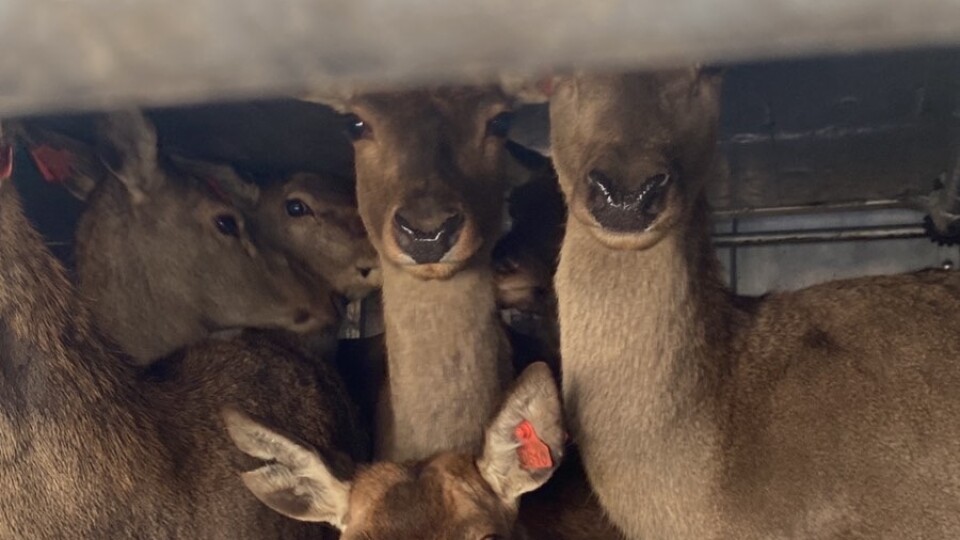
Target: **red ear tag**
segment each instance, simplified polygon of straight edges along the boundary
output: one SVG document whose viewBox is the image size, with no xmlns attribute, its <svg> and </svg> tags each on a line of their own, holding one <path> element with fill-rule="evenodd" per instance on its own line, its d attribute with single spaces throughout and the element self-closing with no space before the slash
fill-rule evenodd
<svg viewBox="0 0 960 540">
<path fill-rule="evenodd" d="M 522 468 L 529 470 L 549 469 L 553 467 L 553 462 L 549 447 L 539 438 L 532 423 L 527 420 L 523 420 L 516 428 L 514 433 L 520 445 L 517 450 L 517 454 Z"/>
<path fill-rule="evenodd" d="M 13 146 L 10 144 L 5 144 L 0 141 L 0 181 L 8 178 L 12 175 L 13 165 Z"/>
<path fill-rule="evenodd" d="M 68 150 L 61 150 L 45 145 L 32 147 L 29 151 L 40 173 L 47 182 L 54 183 L 60 183 L 69 180 L 73 172 L 74 155 Z"/>
</svg>

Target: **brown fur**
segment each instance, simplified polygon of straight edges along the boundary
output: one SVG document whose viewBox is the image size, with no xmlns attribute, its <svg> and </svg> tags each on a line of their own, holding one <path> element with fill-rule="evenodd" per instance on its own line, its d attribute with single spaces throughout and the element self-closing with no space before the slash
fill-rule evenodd
<svg viewBox="0 0 960 540">
<path fill-rule="evenodd" d="M 64 147 L 75 156 L 73 175 L 69 182 L 75 193 L 90 197 L 77 229 L 76 253 L 80 287 L 92 307 L 97 325 L 141 366 L 180 347 L 196 342 L 217 331 L 243 327 L 283 328 L 299 332 L 311 332 L 336 323 L 330 312 L 330 298 L 320 294 L 315 278 L 272 245 L 255 215 L 256 187 L 245 185 L 230 167 L 168 159 L 158 154 L 155 130 L 141 114 L 115 113 L 104 120 L 102 149 L 95 150 L 66 137 L 37 130 L 28 131 L 31 143 Z M 217 229 L 216 218 L 229 215 L 238 225 L 237 236 L 226 235 Z"/>
<path fill-rule="evenodd" d="M 349 460 L 337 457 L 339 451 L 354 456 L 353 417 L 335 374 L 288 351 L 265 335 L 247 336 L 237 341 L 205 343 L 156 365 L 140 377 L 108 348 L 93 328 L 91 315 L 62 270 L 23 215 L 15 188 L 8 179 L 0 183 L 0 538 L 317 538 L 324 529 L 299 524 L 272 514 L 242 488 L 235 471 L 245 466 L 220 427 L 217 412 L 223 403 L 235 403 L 296 431 L 327 454 L 339 474 L 350 474 Z"/>
<path fill-rule="evenodd" d="M 485 88 L 445 88 L 433 90 L 363 95 L 350 100 L 345 106 L 368 123 L 370 135 L 356 142 L 357 193 L 361 216 L 382 261 L 388 380 L 378 427 L 377 455 L 394 460 L 421 459 L 442 450 L 474 450 L 481 441 L 483 430 L 509 377 L 509 349 L 497 314 L 490 254 L 499 232 L 509 159 L 503 147 L 503 140 L 487 134 L 487 121 L 510 105 L 498 90 Z M 396 208 L 421 201 L 427 196 L 438 202 L 430 204 L 456 206 L 467 219 L 459 240 L 443 263 L 414 265 L 399 251 L 391 231 Z"/>
<path fill-rule="evenodd" d="M 734 298 L 722 284 L 709 238 L 704 186 L 715 167 L 720 84 L 712 76 L 690 70 L 642 75 L 580 76 L 561 79 L 551 102 L 553 153 L 570 211 L 557 277 L 566 404 L 587 472 L 606 510 L 632 539 L 778 538 L 956 538 L 960 533 L 960 398 L 955 390 L 960 382 L 960 274 L 940 271 L 842 281 L 756 299 Z M 680 178 L 670 189 L 664 210 L 646 233 L 613 233 L 600 229 L 585 210 L 583 195 L 586 172 L 599 166 L 623 182 L 635 182 L 663 170 L 671 162 L 679 166 Z"/>
</svg>

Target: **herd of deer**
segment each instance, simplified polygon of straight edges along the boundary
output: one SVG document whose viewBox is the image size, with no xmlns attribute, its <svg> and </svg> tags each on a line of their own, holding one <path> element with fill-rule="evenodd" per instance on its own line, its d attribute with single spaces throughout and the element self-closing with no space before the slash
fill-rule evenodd
<svg viewBox="0 0 960 540">
<path fill-rule="evenodd" d="M 637 74 L 573 74 L 527 83 L 319 97 L 343 114 L 355 148 L 356 195 L 306 173 L 258 186 L 228 167 L 160 153 L 155 130 L 141 113 L 107 115 L 95 146 L 22 123 L 8 123 L 0 143 L 0 538 L 138 538 L 549 539 L 959 538 L 960 526 L 960 273 L 943 270 L 841 281 L 759 298 L 736 297 L 724 286 L 710 241 L 705 186 L 721 164 L 716 145 L 721 75 L 701 68 Z M 76 234 L 77 285 L 24 216 L 12 178 L 15 138 L 48 178 L 65 182 L 87 205 Z M 335 335 L 342 299 L 360 299 L 382 286 L 386 365 L 366 373 L 377 391 L 362 393 L 344 383 Z M 552 164 L 507 140 L 512 105 L 533 99 L 550 101 Z M 505 328 L 499 310 L 507 305 L 535 311 L 543 325 L 530 344 Z M 513 230 L 502 236 L 504 199 L 512 189 Z"/>
</svg>

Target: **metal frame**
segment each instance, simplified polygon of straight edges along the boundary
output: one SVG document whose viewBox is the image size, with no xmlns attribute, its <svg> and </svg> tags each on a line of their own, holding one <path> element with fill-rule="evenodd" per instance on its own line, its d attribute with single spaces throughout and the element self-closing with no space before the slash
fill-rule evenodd
<svg viewBox="0 0 960 540">
<path fill-rule="evenodd" d="M 699 62 L 712 62 L 954 44 L 960 42 L 960 0 L 547 0 L 453 2 L 446 0 L 6 0 L 0 3 L 0 115 L 91 107 L 169 104 L 297 92 L 311 85 L 328 86 L 369 82 L 401 84 L 474 79 L 502 71 L 527 72 L 568 66 L 603 67 L 651 67 Z"/>
</svg>

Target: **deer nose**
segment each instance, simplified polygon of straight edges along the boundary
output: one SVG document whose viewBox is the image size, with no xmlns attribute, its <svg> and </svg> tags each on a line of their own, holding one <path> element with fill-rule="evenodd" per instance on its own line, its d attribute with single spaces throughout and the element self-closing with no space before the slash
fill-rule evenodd
<svg viewBox="0 0 960 540">
<path fill-rule="evenodd" d="M 399 248 L 408 255 L 418 264 L 438 263 L 443 257 L 458 241 L 466 219 L 461 212 L 452 209 L 437 211 L 427 212 L 414 208 L 399 208 L 394 215 L 394 235 Z"/>
<path fill-rule="evenodd" d="M 643 178 L 636 187 L 627 185 L 617 181 L 609 174 L 599 169 L 593 169 L 587 173 L 588 190 L 586 203 L 589 210 L 600 226 L 607 229 L 623 232 L 640 232 L 649 228 L 664 209 L 666 195 L 674 177 L 668 173 L 659 173 Z"/>
</svg>

